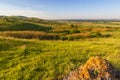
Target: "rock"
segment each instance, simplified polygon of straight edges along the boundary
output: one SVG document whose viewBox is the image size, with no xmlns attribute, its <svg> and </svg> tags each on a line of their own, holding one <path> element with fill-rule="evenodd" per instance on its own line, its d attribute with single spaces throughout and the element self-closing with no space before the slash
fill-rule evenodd
<svg viewBox="0 0 120 80">
<path fill-rule="evenodd" d="M 81 66 L 76 70 L 71 72 L 66 76 L 65 77 L 63 80 L 120 80 L 120 71 L 116 70 L 108 61 L 97 56 L 98 57 L 92 57 L 86 62 L 87 63 Z"/>
</svg>

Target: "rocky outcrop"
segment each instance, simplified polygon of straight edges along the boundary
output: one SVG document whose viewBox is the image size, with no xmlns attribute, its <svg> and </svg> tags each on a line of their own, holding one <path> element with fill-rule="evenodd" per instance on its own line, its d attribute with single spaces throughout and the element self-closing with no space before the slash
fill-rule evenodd
<svg viewBox="0 0 120 80">
<path fill-rule="evenodd" d="M 99 57 L 91 57 L 86 63 L 86 64 L 81 66 L 76 70 L 69 73 L 63 80 L 120 80 L 120 71 L 116 70 L 108 61 Z"/>
</svg>

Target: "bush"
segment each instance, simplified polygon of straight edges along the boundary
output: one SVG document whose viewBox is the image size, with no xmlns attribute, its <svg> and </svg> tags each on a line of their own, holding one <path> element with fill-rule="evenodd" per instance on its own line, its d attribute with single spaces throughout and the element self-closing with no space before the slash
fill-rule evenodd
<svg viewBox="0 0 120 80">
<path fill-rule="evenodd" d="M 71 34 L 76 33 L 80 33 L 80 30 L 74 29 L 72 31 L 71 29 Z"/>
<path fill-rule="evenodd" d="M 44 37 L 40 39 L 43 39 L 52 40 L 56 40 L 60 39 L 60 35 L 58 34 L 47 34 L 43 36 Z"/>
<path fill-rule="evenodd" d="M 72 32 L 68 29 L 60 29 L 58 30 L 53 30 L 50 32 L 55 33 L 59 33 L 66 34 L 70 34 Z"/>
<path fill-rule="evenodd" d="M 93 32 L 95 33 L 92 32 L 90 36 L 92 38 L 97 37 L 101 37 L 103 35 L 99 32 Z"/>
</svg>

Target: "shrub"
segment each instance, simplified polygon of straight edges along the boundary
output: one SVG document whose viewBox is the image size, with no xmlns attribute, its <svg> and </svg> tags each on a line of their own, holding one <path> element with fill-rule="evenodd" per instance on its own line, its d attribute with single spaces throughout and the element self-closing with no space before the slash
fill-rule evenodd
<svg viewBox="0 0 120 80">
<path fill-rule="evenodd" d="M 72 31 L 71 29 L 71 34 L 76 33 L 80 33 L 80 30 L 74 29 Z"/>
<path fill-rule="evenodd" d="M 92 32 L 90 36 L 92 38 L 97 37 L 101 37 L 103 35 L 99 32 L 93 32 L 95 33 Z"/>
<path fill-rule="evenodd" d="M 45 34 L 43 38 L 40 39 L 54 40 L 56 40 L 60 39 L 60 35 L 58 34 L 46 34 L 46 36 Z"/>
<path fill-rule="evenodd" d="M 60 29 L 58 30 L 53 30 L 50 32 L 55 33 L 59 33 L 66 34 L 70 34 L 72 32 L 68 29 Z"/>
</svg>

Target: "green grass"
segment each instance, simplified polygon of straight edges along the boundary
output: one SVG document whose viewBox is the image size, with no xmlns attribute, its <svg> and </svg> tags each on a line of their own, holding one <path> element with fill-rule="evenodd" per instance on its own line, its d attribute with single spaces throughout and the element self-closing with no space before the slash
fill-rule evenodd
<svg viewBox="0 0 120 80">
<path fill-rule="evenodd" d="M 20 16 L 6 16 L 8 17 L 3 16 L 5 17 L 0 17 L 0 36 L 4 36 L 18 38 L 22 38 L 31 39 L 35 38 L 43 40 L 77 40 L 85 38 L 98 38 L 109 37 L 113 35 L 107 34 L 107 33 L 118 29 L 120 30 L 119 22 L 98 22 L 74 22 L 62 21 L 64 22 L 56 21 L 52 21 L 44 20 L 36 18 L 31 18 Z M 46 37 L 40 37 L 44 35 L 38 34 L 37 33 L 36 35 L 36 31 L 41 32 L 47 33 L 44 36 Z M 31 31 L 33 31 L 35 32 L 35 34 L 32 32 L 32 34 Z M 25 32 L 26 30 L 27 32 L 26 34 Z M 22 31 L 24 32 L 20 32 L 21 31 Z M 31 37 L 26 37 L 29 36 Z M 106 35 L 105 33 L 106 31 Z M 37 37 L 35 36 L 37 35 Z M 31 32 L 28 32 L 29 31 Z M 21 36 L 18 36 L 19 35 Z M 24 36 L 25 35 L 27 36 Z"/>
<path fill-rule="evenodd" d="M 86 62 L 89 57 L 94 56 L 99 56 L 109 60 L 114 67 L 120 70 L 120 26 L 120 22 L 70 22 L 66 21 L 62 22 L 50 21 L 34 18 L 28 18 L 20 16 L 16 17 L 0 17 L 0 37 L 0 49 L 0 80 L 62 80 L 64 76 L 70 72 Z M 59 38 L 60 35 L 60 40 Z M 40 40 L 37 39 L 42 39 Z M 61 40 L 66 40 L 64 41 Z"/>
<path fill-rule="evenodd" d="M 52 29 L 53 28 L 48 27 L 35 24 L 31 23 L 15 23 L 15 24 L 4 27 L 0 27 L 0 31 L 27 31 L 25 30 L 32 31 L 45 31 L 46 32 Z"/>
<path fill-rule="evenodd" d="M 76 69 L 79 66 L 85 62 L 89 57 L 94 56 L 100 56 L 109 60 L 116 68 L 120 69 L 120 56 L 119 52 L 120 48 L 120 39 L 113 39 L 109 38 L 107 39 L 103 38 L 99 39 L 83 40 L 79 41 L 45 41 L 31 40 L 27 40 L 11 39 L 1 38 L 0 41 L 0 57 L 1 55 L 0 62 L 0 79 L 3 80 L 39 80 L 37 79 L 46 80 L 62 80 L 63 77 L 72 70 Z"/>
</svg>

